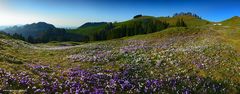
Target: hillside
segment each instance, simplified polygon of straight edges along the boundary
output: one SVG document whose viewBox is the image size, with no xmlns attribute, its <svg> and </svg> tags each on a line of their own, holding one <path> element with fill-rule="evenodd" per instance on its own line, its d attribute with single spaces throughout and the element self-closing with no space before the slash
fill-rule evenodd
<svg viewBox="0 0 240 94">
<path fill-rule="evenodd" d="M 239 40 L 232 35 L 226 34 L 227 32 L 232 33 L 240 30 L 240 28 L 226 27 L 202 26 L 193 28 L 175 27 L 169 28 L 162 31 L 144 35 L 140 35 L 105 41 L 88 43 L 84 43 L 76 46 L 57 46 L 47 44 L 41 44 L 35 45 L 29 44 L 25 44 L 17 40 L 6 41 L 3 43 L 12 43 L 0 50 L 4 55 L 0 62 L 1 69 L 0 74 L 5 76 L 0 78 L 0 82 L 7 80 L 11 82 L 7 85 L 3 83 L 3 84 L 0 88 L 8 89 L 12 88 L 17 89 L 25 89 L 29 92 L 49 93 L 58 92 L 65 92 L 71 90 L 74 92 L 96 92 L 135 93 L 149 93 L 153 92 L 158 93 L 175 93 L 179 92 L 196 93 L 225 93 L 238 94 L 240 91 L 240 74 L 238 73 L 240 65 L 239 50 L 240 46 L 232 44 L 232 40 Z M 19 78 L 13 79 L 16 75 Z M 10 63 L 13 62 L 22 62 L 20 63 Z"/>
<path fill-rule="evenodd" d="M 70 30 L 68 32 L 75 34 L 85 35 L 90 36 L 90 39 L 94 39 L 92 38 L 94 37 L 89 35 L 93 35 L 99 32 L 104 29 L 107 25 L 107 23 L 103 22 L 97 23 L 99 22 L 94 22 L 92 23 L 86 23 L 81 26 L 80 27 L 76 29 Z"/>
<path fill-rule="evenodd" d="M 140 17 L 136 19 L 133 19 L 125 22 L 119 23 L 121 24 L 125 24 L 130 23 L 136 21 L 140 21 L 153 20 L 157 21 L 158 20 L 169 23 L 171 27 L 172 26 L 175 26 L 177 22 L 179 19 L 183 19 L 183 20 L 186 24 L 186 25 L 191 27 L 198 26 L 202 26 L 210 23 L 209 21 L 202 19 L 189 15 L 178 15 L 180 16 L 176 15 L 178 16 L 168 17 L 160 17 L 146 16 Z"/>
<path fill-rule="evenodd" d="M 19 40 L 5 33 L 0 33 L 0 93 L 2 92 L 1 89 L 6 90 L 12 89 L 17 90 L 26 90 L 27 93 L 80 93 L 114 93 L 118 94 L 133 93 L 160 93 L 173 94 L 177 93 L 210 94 L 240 94 L 240 38 L 240 27 L 238 27 L 238 17 L 234 17 L 220 23 L 224 25 L 214 25 L 196 15 L 188 14 L 179 14 L 172 17 L 163 17 L 139 16 L 127 21 L 114 23 L 107 23 L 103 22 L 97 23 L 87 23 L 74 30 L 64 31 L 47 31 L 41 39 L 49 39 L 48 43 L 34 44 Z M 90 39 L 85 42 L 67 42 L 71 37 L 75 41 L 83 41 L 77 39 L 86 38 Z M 178 21 L 184 21 L 185 26 L 176 26 Z M 92 38 L 98 41 L 91 41 Z"/>
<path fill-rule="evenodd" d="M 81 34 L 86 35 L 90 37 L 90 40 L 95 40 L 99 38 L 96 38 L 96 35 L 100 35 L 102 31 L 103 32 L 111 32 L 117 34 L 115 33 L 122 32 L 127 32 L 123 30 L 130 29 L 131 29 L 133 33 L 136 26 L 139 29 L 143 29 L 142 31 L 148 32 L 152 32 L 159 31 L 165 28 L 169 25 L 162 26 L 159 26 L 159 23 L 165 23 L 170 25 L 168 26 L 170 27 L 176 27 L 176 25 L 177 21 L 181 19 L 182 20 L 185 22 L 188 27 L 202 26 L 210 23 L 211 22 L 201 19 L 201 18 L 189 15 L 176 15 L 178 16 L 168 17 L 158 17 L 146 16 L 142 16 L 126 21 L 113 23 L 109 23 L 113 25 L 109 26 L 107 23 L 95 25 L 89 26 L 83 26 L 90 23 L 87 23 L 80 27 L 76 29 L 71 30 L 67 31 L 73 33 L 77 34 Z M 112 36 L 111 37 L 116 38 L 123 37 L 121 36 L 115 36 L 117 37 Z M 107 27 L 111 27 L 111 28 L 106 30 Z M 109 37 L 107 37 L 103 39 L 109 39 Z M 154 27 L 158 27 L 159 28 L 154 28 Z M 138 34 L 142 34 L 141 32 Z M 139 31 L 141 30 L 136 30 Z M 119 35 L 118 33 L 117 35 Z M 134 33 L 133 35 L 135 35 Z M 147 30 L 144 30 L 145 29 Z"/>
<path fill-rule="evenodd" d="M 151 33 L 161 31 L 167 28 L 174 27 L 193 27 L 206 25 L 210 23 L 209 21 L 204 20 L 195 14 L 189 13 L 180 13 L 171 17 L 162 17 L 144 16 L 140 15 L 139 17 L 135 17 L 132 19 L 126 21 L 120 22 L 113 22 L 115 23 L 109 22 L 89 22 L 84 24 L 78 28 L 74 29 L 66 29 L 56 28 L 54 25 L 43 22 L 41 22 L 19 26 L 10 27 L 3 30 L 5 32 L 11 34 L 14 38 L 24 40 L 31 43 L 44 43 L 54 41 L 64 41 L 85 42 L 93 41 L 108 40 L 115 39 L 124 37 Z M 177 24 L 177 23 L 181 23 L 182 24 Z"/>
<path fill-rule="evenodd" d="M 240 26 L 240 17 L 236 16 L 235 16 L 231 18 L 221 22 L 222 23 L 224 24 L 222 25 L 229 25 Z"/>
<path fill-rule="evenodd" d="M 0 0 L 0 94 L 240 94 L 240 0 Z"/>
</svg>

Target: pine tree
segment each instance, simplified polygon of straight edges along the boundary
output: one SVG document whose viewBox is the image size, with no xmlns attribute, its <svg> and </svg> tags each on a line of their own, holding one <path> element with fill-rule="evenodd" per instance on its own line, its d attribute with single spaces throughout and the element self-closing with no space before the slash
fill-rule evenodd
<svg viewBox="0 0 240 94">
<path fill-rule="evenodd" d="M 23 40 L 24 42 L 25 38 L 20 34 L 14 33 L 12 36 L 13 38 Z"/>
<path fill-rule="evenodd" d="M 34 38 L 32 36 L 28 36 L 28 40 L 27 38 L 28 42 L 33 43 L 35 43 Z"/>
<path fill-rule="evenodd" d="M 176 26 L 179 27 L 181 26 L 181 20 L 179 18 L 176 23 Z"/>
<path fill-rule="evenodd" d="M 183 27 L 187 27 L 187 26 L 183 20 L 182 18 L 181 21 L 181 26 Z"/>
<path fill-rule="evenodd" d="M 176 26 L 179 27 L 187 27 L 187 26 L 183 20 L 184 19 L 178 19 L 176 23 Z"/>
</svg>

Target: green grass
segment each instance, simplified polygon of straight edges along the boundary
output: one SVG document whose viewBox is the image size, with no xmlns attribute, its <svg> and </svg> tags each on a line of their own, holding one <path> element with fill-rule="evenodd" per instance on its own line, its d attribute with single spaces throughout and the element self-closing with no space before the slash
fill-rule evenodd
<svg viewBox="0 0 240 94">
<path fill-rule="evenodd" d="M 106 24 L 102 24 L 104 25 L 97 26 L 93 26 L 80 28 L 66 31 L 69 32 L 76 34 L 80 34 L 88 36 L 94 35 L 94 34 L 99 32 L 105 28 Z M 91 36 L 90 39 L 92 39 Z"/>
</svg>

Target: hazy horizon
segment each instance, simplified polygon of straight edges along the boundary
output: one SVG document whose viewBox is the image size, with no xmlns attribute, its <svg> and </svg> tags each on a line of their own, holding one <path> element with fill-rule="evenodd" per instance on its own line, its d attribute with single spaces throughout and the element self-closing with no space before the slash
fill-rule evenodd
<svg viewBox="0 0 240 94">
<path fill-rule="evenodd" d="M 87 22 L 106 22 L 123 21 L 131 19 L 135 15 L 139 14 L 153 16 L 171 16 L 175 13 L 184 12 L 189 12 L 196 13 L 204 19 L 216 22 L 224 20 L 234 16 L 240 16 L 240 10 L 238 10 L 238 6 L 240 3 L 240 1 L 234 0 L 173 0 L 138 0 L 140 1 L 132 0 L 115 1 L 111 0 L 66 0 L 43 0 L 39 1 L 33 0 L 0 0 L 0 26 L 22 25 L 27 24 L 39 22 L 46 22 L 54 25 L 57 27 L 77 27 Z"/>
</svg>

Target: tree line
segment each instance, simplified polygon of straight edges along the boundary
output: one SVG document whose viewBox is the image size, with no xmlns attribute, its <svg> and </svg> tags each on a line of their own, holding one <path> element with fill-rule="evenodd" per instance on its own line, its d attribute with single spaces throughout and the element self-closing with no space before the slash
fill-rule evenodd
<svg viewBox="0 0 240 94">
<path fill-rule="evenodd" d="M 160 31 L 164 29 L 168 28 L 169 24 L 170 23 L 154 20 L 148 20 L 150 21 L 141 22 L 143 21 L 138 22 L 138 21 L 127 24 L 119 25 L 121 26 L 116 26 L 112 23 L 108 23 L 108 24 L 105 28 L 105 29 L 94 35 L 96 41 L 97 40 L 108 40 L 112 39 L 119 38 L 127 36 L 130 36 L 142 34 L 146 34 L 155 32 Z"/>
<path fill-rule="evenodd" d="M 195 17 L 199 19 L 203 19 L 201 17 L 196 14 L 189 12 L 183 12 L 179 13 L 175 13 L 173 16 L 173 17 L 180 16 L 191 16 Z"/>
<path fill-rule="evenodd" d="M 55 30 L 44 31 L 42 35 L 36 38 L 32 36 L 27 36 L 29 37 L 25 38 L 20 34 L 15 33 L 11 35 L 9 33 L 8 35 L 15 39 L 18 39 L 32 43 L 46 43 L 52 41 L 57 41 L 61 42 L 68 41 L 87 41 L 90 39 L 87 36 L 75 34 L 69 33 L 65 31 L 67 30 L 63 29 L 53 29 Z"/>
</svg>

